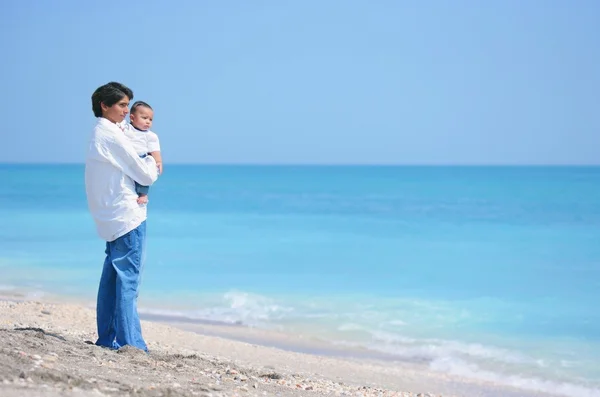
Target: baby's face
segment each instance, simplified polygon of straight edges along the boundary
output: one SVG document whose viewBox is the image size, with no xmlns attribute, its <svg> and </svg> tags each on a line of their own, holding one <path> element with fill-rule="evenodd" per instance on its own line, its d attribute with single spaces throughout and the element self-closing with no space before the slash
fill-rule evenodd
<svg viewBox="0 0 600 397">
<path fill-rule="evenodd" d="M 130 114 L 130 121 L 133 126 L 140 130 L 147 130 L 151 128 L 153 119 L 153 110 L 143 106 L 139 106 L 135 112 Z"/>
</svg>

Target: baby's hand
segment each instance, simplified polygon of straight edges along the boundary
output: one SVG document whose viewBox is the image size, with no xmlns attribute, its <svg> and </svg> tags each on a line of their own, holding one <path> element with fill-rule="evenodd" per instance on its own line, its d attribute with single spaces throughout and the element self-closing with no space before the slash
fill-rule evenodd
<svg viewBox="0 0 600 397">
<path fill-rule="evenodd" d="M 148 203 L 148 196 L 144 195 L 145 196 L 139 196 L 137 200 L 137 203 L 141 205 L 144 205 Z"/>
</svg>

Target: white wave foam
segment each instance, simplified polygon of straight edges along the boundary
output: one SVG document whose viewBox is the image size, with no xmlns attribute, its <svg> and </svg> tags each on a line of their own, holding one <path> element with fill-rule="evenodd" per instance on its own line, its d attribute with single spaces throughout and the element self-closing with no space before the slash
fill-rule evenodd
<svg viewBox="0 0 600 397">
<path fill-rule="evenodd" d="M 346 323 L 341 325 L 337 328 L 339 332 L 340 331 L 359 331 L 364 330 L 364 326 L 363 328 L 361 325 L 353 323 Z"/>
<path fill-rule="evenodd" d="M 272 320 L 280 319 L 284 314 L 293 311 L 293 309 L 276 304 L 270 299 L 260 295 L 241 292 L 230 292 L 225 294 L 224 299 L 229 303 L 229 307 L 224 310 L 229 316 L 237 319 L 244 324 L 253 325 L 258 322 L 263 323 Z"/>
<path fill-rule="evenodd" d="M 520 352 L 494 346 L 431 338 L 413 338 L 379 329 L 375 330 L 366 324 L 380 323 L 382 329 L 387 325 L 405 326 L 404 322 L 397 320 L 380 322 L 374 319 L 367 323 L 363 322 L 364 313 L 360 313 L 339 311 L 334 314 L 321 306 L 305 301 L 303 306 L 289 307 L 262 295 L 236 291 L 231 291 L 221 296 L 195 302 L 194 306 L 202 308 L 191 311 L 166 314 L 185 316 L 189 318 L 242 325 L 270 329 L 276 328 L 283 332 L 294 329 L 294 324 L 316 324 L 312 331 L 316 336 L 325 334 L 332 344 L 371 350 L 400 358 L 429 364 L 433 370 L 476 380 L 482 380 L 529 390 L 558 393 L 588 397 L 600 397 L 599 390 L 585 384 L 565 373 L 559 378 L 555 376 L 562 372 L 560 368 L 577 367 L 577 362 L 546 362 L 538 357 L 533 357 Z M 312 323 L 312 318 L 327 317 L 333 321 Z M 328 331 L 335 331 L 331 335 Z"/>
<path fill-rule="evenodd" d="M 461 360 L 453 358 L 442 358 L 433 361 L 429 366 L 432 370 L 466 378 L 475 379 L 537 392 L 543 392 L 568 396 L 589 397 L 600 397 L 600 389 L 582 386 L 566 382 L 558 382 L 520 376 L 518 375 L 504 375 L 480 369 L 477 365 L 465 362 Z"/>
<path fill-rule="evenodd" d="M 232 291 L 225 294 L 217 301 L 203 302 L 199 302 L 195 305 L 203 308 L 191 310 L 147 309 L 140 309 L 142 313 L 170 316 L 181 317 L 193 320 L 208 321 L 230 324 L 242 324 L 248 326 L 272 327 L 274 321 L 280 319 L 287 313 L 294 310 L 291 308 L 275 304 L 272 300 L 260 295 L 243 292 Z"/>
<path fill-rule="evenodd" d="M 403 321 L 399 320 L 391 320 L 393 321 L 389 321 L 388 324 L 396 326 L 403 326 L 407 325 L 407 323 Z"/>
<path fill-rule="evenodd" d="M 25 296 L 26 301 L 27 300 L 31 300 L 40 299 L 46 296 L 46 292 L 45 292 L 41 290 L 31 290 L 33 291 L 28 291 Z"/>
<path fill-rule="evenodd" d="M 419 340 L 381 331 L 372 331 L 371 335 L 377 349 L 407 358 L 424 358 L 434 360 L 440 358 L 456 356 L 469 356 L 513 364 L 535 364 L 542 366 L 538 360 L 520 353 L 500 348 L 473 343 L 467 343 L 435 339 L 423 339 Z M 382 346 L 376 342 L 384 342 Z"/>
<path fill-rule="evenodd" d="M 477 357 L 488 363 L 493 361 L 516 365 L 511 369 L 514 373 L 518 368 L 522 371 L 533 366 L 546 367 L 540 361 L 509 350 L 475 344 L 468 344 L 450 341 L 443 341 L 432 339 L 417 340 L 383 332 L 372 332 L 374 343 L 365 345 L 359 342 L 337 341 L 335 345 L 357 348 L 364 348 L 392 355 L 403 359 L 429 362 L 430 369 L 451 375 L 474 380 L 490 382 L 498 385 L 509 386 L 526 390 L 570 396 L 587 397 L 600 397 L 600 389 L 561 381 L 546 380 L 533 376 L 504 374 L 480 368 L 477 364 L 469 362 L 469 358 Z M 467 361 L 460 358 L 465 357 Z"/>
</svg>

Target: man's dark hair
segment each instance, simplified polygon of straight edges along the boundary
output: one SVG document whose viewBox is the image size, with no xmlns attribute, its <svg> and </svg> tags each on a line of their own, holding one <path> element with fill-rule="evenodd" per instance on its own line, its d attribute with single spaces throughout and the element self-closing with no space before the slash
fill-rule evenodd
<svg viewBox="0 0 600 397">
<path fill-rule="evenodd" d="M 133 99 L 133 91 L 123 84 L 116 82 L 109 82 L 95 90 L 91 98 L 92 100 L 92 107 L 95 117 L 102 117 L 102 112 L 101 103 L 104 103 L 106 106 L 111 107 L 126 96 L 131 100 Z"/>
<path fill-rule="evenodd" d="M 153 110 L 151 106 L 147 103 L 143 101 L 136 101 L 131 107 L 130 113 L 135 113 L 138 108 L 141 107 L 145 107 L 151 110 Z"/>
</svg>

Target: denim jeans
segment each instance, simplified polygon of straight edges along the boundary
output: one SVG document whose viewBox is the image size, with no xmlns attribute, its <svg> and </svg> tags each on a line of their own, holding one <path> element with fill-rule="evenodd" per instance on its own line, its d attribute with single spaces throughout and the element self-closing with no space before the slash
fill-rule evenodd
<svg viewBox="0 0 600 397">
<path fill-rule="evenodd" d="M 145 186 L 138 184 L 140 183 L 135 182 L 135 191 L 137 192 L 135 193 L 148 195 L 150 186 Z"/>
<path fill-rule="evenodd" d="M 146 239 L 146 220 L 140 226 L 121 237 L 106 244 L 106 256 L 100 281 L 97 298 L 97 324 L 98 338 L 96 345 L 117 349 L 127 344 L 148 352 L 147 346 L 142 336 L 140 321 L 137 310 L 137 300 L 143 267 L 145 259 Z"/>
</svg>

